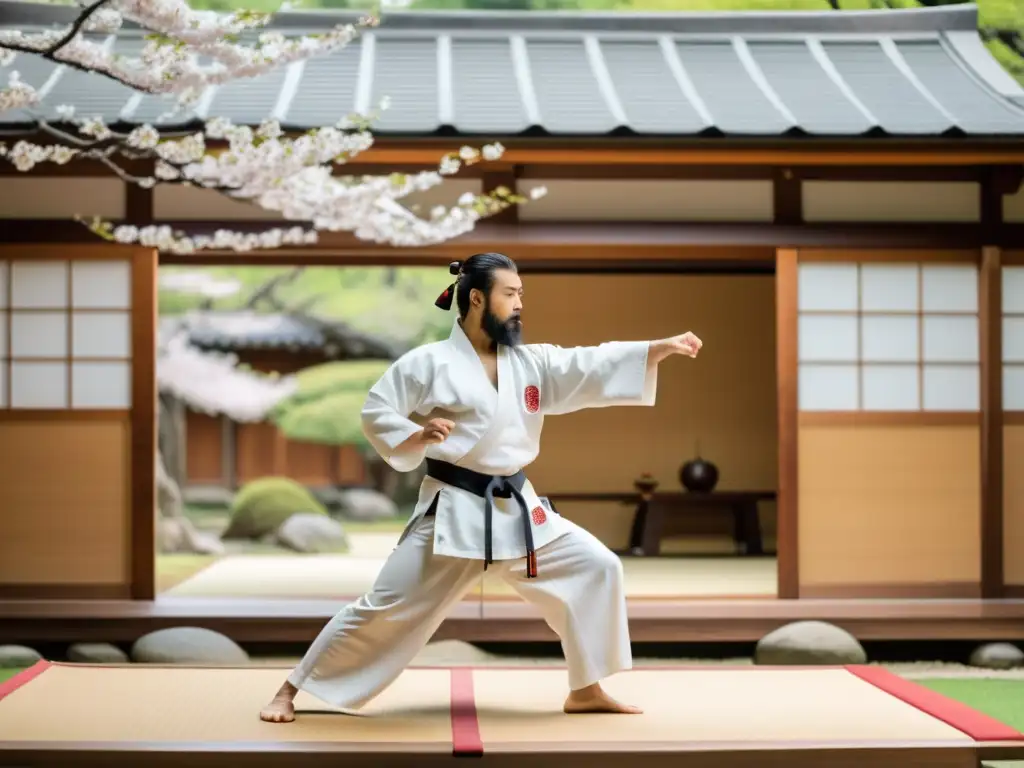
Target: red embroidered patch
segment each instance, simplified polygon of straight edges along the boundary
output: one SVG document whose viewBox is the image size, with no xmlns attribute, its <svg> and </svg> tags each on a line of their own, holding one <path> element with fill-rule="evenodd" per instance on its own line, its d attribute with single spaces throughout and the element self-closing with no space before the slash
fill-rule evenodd
<svg viewBox="0 0 1024 768">
<path fill-rule="evenodd" d="M 546 513 L 542 506 L 538 506 L 531 511 L 532 520 L 534 525 L 543 525 L 546 521 Z"/>
<path fill-rule="evenodd" d="M 531 385 L 525 388 L 524 395 L 525 406 L 528 413 L 537 413 L 540 407 L 540 394 L 539 389 L 535 386 Z"/>
</svg>

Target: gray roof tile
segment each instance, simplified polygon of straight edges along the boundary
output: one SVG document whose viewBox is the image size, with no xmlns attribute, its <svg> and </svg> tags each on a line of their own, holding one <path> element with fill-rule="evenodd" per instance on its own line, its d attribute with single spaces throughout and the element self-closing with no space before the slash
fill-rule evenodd
<svg viewBox="0 0 1024 768">
<path fill-rule="evenodd" d="M 380 132 L 426 134 L 436 132 L 440 125 L 438 70 L 438 45 L 436 39 L 396 39 L 376 36 L 372 78 L 373 88 L 369 109 L 375 109 L 384 97 L 390 97 L 390 106 L 376 125 Z"/>
<path fill-rule="evenodd" d="M 452 94 L 455 123 L 466 133 L 501 134 L 513 135 L 529 129 L 531 125 L 516 78 L 510 41 L 504 40 L 456 39 L 451 42 L 452 72 Z"/>
<path fill-rule="evenodd" d="M 904 75 L 886 52 L 880 41 L 862 42 L 823 42 L 823 48 L 840 75 L 887 133 L 898 135 L 932 135 L 941 134 L 953 127 L 952 123 L 924 97 L 918 89 Z"/>
<path fill-rule="evenodd" d="M 392 104 L 374 127 L 378 134 L 425 136 L 441 131 L 501 137 L 529 135 L 776 136 L 785 134 L 839 137 L 872 134 L 912 137 L 945 135 L 1024 136 L 1024 90 L 1001 72 L 976 37 L 976 6 L 949 6 L 911 11 L 638 14 L 445 12 L 385 14 L 380 26 L 340 52 L 209 91 L 197 108 L 201 114 L 254 123 L 274 114 L 290 129 L 333 124 L 356 109 L 373 110 L 385 95 Z M 80 115 L 100 113 L 110 121 L 151 122 L 169 110 L 168 100 L 137 95 L 114 83 L 65 69 L 54 81 L 46 104 L 75 103 Z M 0 1 L 0 26 L 26 29 L 68 21 L 71 8 Z M 314 32 L 354 17 L 327 12 L 276 15 L 273 26 L 291 34 Z M 21 54 L 14 62 L 26 81 L 40 87 L 55 70 L 52 64 Z M 137 30 L 125 29 L 116 42 L 118 52 L 132 55 L 141 44 Z M 0 114 L 0 127 L 23 130 L 32 124 L 25 112 Z M 196 115 L 185 113 L 166 125 L 194 122 Z"/>
<path fill-rule="evenodd" d="M 875 127 L 846 95 L 823 67 L 819 65 L 810 46 L 785 42 L 755 41 L 748 44 L 751 54 L 783 103 L 795 117 L 801 128 L 809 133 L 824 135 L 860 135 Z"/>
<path fill-rule="evenodd" d="M 640 133 L 662 135 L 699 133 L 706 127 L 699 110 L 686 96 L 666 60 L 666 54 L 658 40 L 642 41 L 607 40 L 601 43 L 602 52 L 616 93 L 633 129 Z"/>
<path fill-rule="evenodd" d="M 960 66 L 940 42 L 926 41 L 904 41 L 895 44 L 910 68 L 925 88 L 956 118 L 958 125 L 969 133 L 983 133 L 993 130 L 997 132 L 1013 132 L 1015 126 L 1019 132 L 1021 115 L 1020 110 L 994 94 L 979 88 L 973 76 Z"/>
<path fill-rule="evenodd" d="M 777 135 L 791 129 L 791 124 L 772 103 L 755 81 L 739 56 L 732 39 L 712 42 L 676 42 L 676 51 L 683 66 L 705 102 L 717 128 L 727 135 L 751 135 L 756 136 Z"/>
<path fill-rule="evenodd" d="M 527 40 L 527 55 L 543 127 L 552 134 L 603 134 L 611 132 L 619 126 L 593 74 L 583 40 L 541 40 Z"/>
<path fill-rule="evenodd" d="M 313 126 L 319 124 L 333 124 L 354 111 L 361 52 L 361 41 L 357 40 L 333 55 L 311 59 L 305 62 L 301 81 L 287 112 L 287 122 L 297 126 Z"/>
</svg>

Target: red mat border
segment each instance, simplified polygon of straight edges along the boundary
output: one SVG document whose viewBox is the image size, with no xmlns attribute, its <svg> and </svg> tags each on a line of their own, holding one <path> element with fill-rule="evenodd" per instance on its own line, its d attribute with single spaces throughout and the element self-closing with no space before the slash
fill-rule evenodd
<svg viewBox="0 0 1024 768">
<path fill-rule="evenodd" d="M 23 670 L 6 681 L 0 684 L 0 700 L 2 700 L 16 691 L 36 678 L 52 666 L 51 663 L 45 660 L 40 660 L 30 667 Z"/>
<path fill-rule="evenodd" d="M 481 756 L 484 751 L 476 706 L 473 668 L 450 668 L 451 694 L 451 737 L 453 756 Z"/>
<path fill-rule="evenodd" d="M 1024 734 L 1006 724 L 951 698 L 895 674 L 883 668 L 864 665 L 849 665 L 844 668 L 856 677 L 932 717 L 960 731 L 977 742 L 1002 741 L 1024 741 Z"/>
</svg>

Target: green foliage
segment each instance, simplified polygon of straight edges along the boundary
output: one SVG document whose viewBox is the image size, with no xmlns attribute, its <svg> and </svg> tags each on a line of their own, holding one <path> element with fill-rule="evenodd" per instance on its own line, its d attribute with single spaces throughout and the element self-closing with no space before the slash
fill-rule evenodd
<svg viewBox="0 0 1024 768">
<path fill-rule="evenodd" d="M 256 539 L 272 533 L 291 516 L 297 513 L 328 514 L 326 509 L 305 487 L 291 479 L 282 477 L 265 477 L 248 483 L 239 490 L 232 503 L 230 520 L 227 530 L 221 536 L 225 539 Z"/>
<path fill-rule="evenodd" d="M 360 414 L 369 390 L 391 364 L 387 361 L 346 361 L 319 365 L 306 369 L 298 374 L 299 386 L 297 392 L 277 406 L 271 417 L 276 426 L 290 439 L 323 444 L 368 446 L 362 431 Z"/>
</svg>

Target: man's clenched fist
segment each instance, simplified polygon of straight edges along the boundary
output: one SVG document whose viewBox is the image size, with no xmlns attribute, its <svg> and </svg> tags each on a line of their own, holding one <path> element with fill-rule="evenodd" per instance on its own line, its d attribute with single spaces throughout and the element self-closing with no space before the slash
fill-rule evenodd
<svg viewBox="0 0 1024 768">
<path fill-rule="evenodd" d="M 455 425 L 452 421 L 441 418 L 436 418 L 431 420 L 425 425 L 421 431 L 414 436 L 417 442 L 421 445 L 437 444 L 443 442 L 449 435 Z"/>
</svg>

